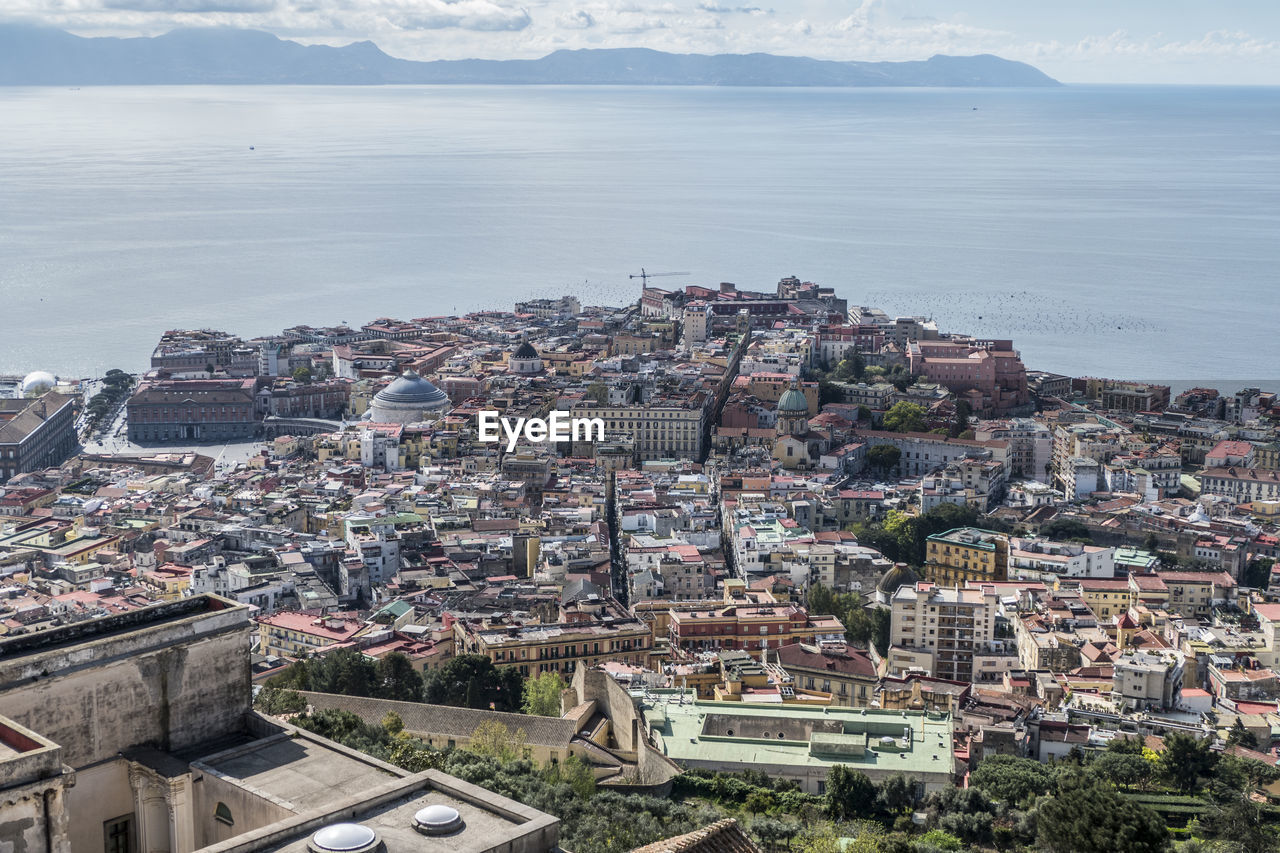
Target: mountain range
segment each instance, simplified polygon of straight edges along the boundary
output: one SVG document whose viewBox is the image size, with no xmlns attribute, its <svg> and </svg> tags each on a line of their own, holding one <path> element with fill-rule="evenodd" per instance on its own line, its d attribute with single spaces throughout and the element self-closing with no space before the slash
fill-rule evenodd
<svg viewBox="0 0 1280 853">
<path fill-rule="evenodd" d="M 642 48 L 560 50 L 535 60 L 455 60 L 413 61 L 391 57 L 368 40 L 339 47 L 299 44 L 262 31 L 235 29 L 181 29 L 151 38 L 82 37 L 54 28 L 24 24 L 0 24 L 0 85 L 297 84 L 360 85 L 395 84 L 567 84 L 852 87 L 878 86 L 997 87 L 1056 86 L 1061 84 L 1030 65 L 990 55 L 962 56 L 937 55 L 922 61 L 886 62 L 834 61 L 759 53 L 709 55 L 668 53 Z"/>
</svg>

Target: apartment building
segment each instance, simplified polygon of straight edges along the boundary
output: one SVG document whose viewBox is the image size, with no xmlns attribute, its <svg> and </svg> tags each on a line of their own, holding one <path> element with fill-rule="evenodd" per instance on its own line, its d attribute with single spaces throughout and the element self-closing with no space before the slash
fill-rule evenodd
<svg viewBox="0 0 1280 853">
<path fill-rule="evenodd" d="M 479 654 L 488 657 L 497 666 L 517 666 L 523 675 L 532 677 L 549 671 L 570 675 L 580 667 L 591 667 L 608 660 L 647 668 L 653 643 L 653 635 L 648 624 L 627 614 L 616 602 L 609 600 L 578 608 L 572 614 L 562 610 L 559 621 L 548 623 L 501 622 L 497 620 L 460 618 L 453 623 L 456 653 L 461 654 Z"/>
<path fill-rule="evenodd" d="M 1004 420 L 981 421 L 975 428 L 974 439 L 981 441 L 1007 441 L 1008 448 L 1009 473 L 1011 477 L 1032 479 L 1042 482 L 1049 482 L 1053 449 L 1053 436 L 1048 426 L 1030 418 L 1012 418 Z"/>
<path fill-rule="evenodd" d="M 898 588 L 892 599 L 888 667 L 890 674 L 899 675 L 912 670 L 922 670 L 937 678 L 967 682 L 997 680 L 1016 660 L 994 636 L 999 599 L 994 587 L 944 587 L 922 581 Z"/>
<path fill-rule="evenodd" d="M 795 643 L 782 646 L 771 654 L 771 658 L 791 675 L 797 687 L 831 694 L 833 705 L 848 707 L 868 707 L 874 698 L 878 680 L 875 666 L 866 653 L 841 643 L 817 645 L 806 643 Z"/>
<path fill-rule="evenodd" d="M 978 582 L 1003 581 L 1008 579 L 1010 544 L 1007 535 L 976 528 L 957 528 L 927 537 L 925 573 L 927 579 L 941 586 L 961 586 L 970 581 Z"/>
<path fill-rule="evenodd" d="M 1201 475 L 1201 494 L 1225 497 L 1237 503 L 1280 500 L 1280 471 L 1254 468 L 1231 467 L 1206 469 Z"/>
</svg>

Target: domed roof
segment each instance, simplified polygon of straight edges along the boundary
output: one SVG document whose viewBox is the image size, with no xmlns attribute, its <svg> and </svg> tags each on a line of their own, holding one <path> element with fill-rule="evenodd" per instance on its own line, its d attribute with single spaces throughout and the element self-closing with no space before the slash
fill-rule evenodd
<svg viewBox="0 0 1280 853">
<path fill-rule="evenodd" d="M 420 832 L 431 835 L 439 835 L 450 834 L 461 827 L 462 821 L 459 812 L 455 808 L 441 804 L 434 804 L 424 807 L 416 812 L 413 819 L 414 827 Z"/>
<path fill-rule="evenodd" d="M 895 563 L 882 577 L 877 585 L 877 590 L 891 596 L 899 587 L 915 584 L 919 579 L 918 575 L 905 563 Z"/>
<path fill-rule="evenodd" d="M 808 403 L 802 391 L 801 391 L 794 385 L 781 395 L 778 405 L 778 409 L 780 413 L 808 413 Z"/>
<path fill-rule="evenodd" d="M 515 351 L 512 356 L 513 359 L 536 359 L 540 357 L 538 352 L 528 341 L 524 341 Z"/>
<path fill-rule="evenodd" d="M 53 375 L 45 371 L 35 371 L 26 375 L 22 381 L 21 386 L 21 392 L 25 395 L 32 392 L 43 392 L 51 389 L 56 385 L 57 381 Z"/>
<path fill-rule="evenodd" d="M 402 406 L 430 406 L 439 404 L 447 399 L 447 395 L 428 380 L 424 379 L 411 369 L 407 369 L 385 388 L 377 393 L 374 398 L 375 403 L 390 404 Z"/>
<path fill-rule="evenodd" d="M 377 836 L 374 831 L 360 824 L 348 823 L 336 823 L 323 828 L 314 833 L 308 846 L 314 851 L 324 851 L 324 853 L 347 853 L 347 851 L 361 851 L 377 842 Z"/>
</svg>

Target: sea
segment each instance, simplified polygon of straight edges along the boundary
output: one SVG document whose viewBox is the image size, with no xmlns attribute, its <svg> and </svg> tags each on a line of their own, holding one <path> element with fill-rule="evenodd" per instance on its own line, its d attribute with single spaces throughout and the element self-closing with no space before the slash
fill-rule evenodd
<svg viewBox="0 0 1280 853">
<path fill-rule="evenodd" d="M 638 299 L 643 268 L 657 287 L 733 282 L 740 288 L 770 290 L 786 275 L 831 286 L 851 304 L 934 318 L 941 330 L 1012 339 L 1030 369 L 1173 383 L 1280 388 L 1280 88 L 1071 86 L 1045 89 L 872 89 L 550 86 L 0 88 L 0 374 L 42 369 L 70 378 L 143 368 L 164 329 L 206 326 L 254 337 L 298 324 L 360 324 L 381 316 L 405 319 L 512 306 L 517 299 L 573 293 L 591 304 L 624 304 Z"/>
</svg>

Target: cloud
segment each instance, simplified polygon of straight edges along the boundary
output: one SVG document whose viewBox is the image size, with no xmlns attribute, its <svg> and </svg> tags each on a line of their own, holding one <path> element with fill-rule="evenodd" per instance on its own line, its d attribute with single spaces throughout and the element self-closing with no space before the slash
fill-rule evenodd
<svg viewBox="0 0 1280 853">
<path fill-rule="evenodd" d="M 274 10 L 277 6 L 276 0 L 104 0 L 103 8 L 111 10 L 127 10 L 143 12 L 178 13 L 260 13 Z"/>
<path fill-rule="evenodd" d="M 697 4 L 697 9 L 703 11 L 715 14 L 771 14 L 771 11 L 767 12 L 759 7 L 752 6 L 748 7 L 742 6 L 734 7 L 722 5 L 706 0 Z"/>
<path fill-rule="evenodd" d="M 587 29 L 595 26 L 596 22 L 595 18 L 587 11 L 583 9 L 578 9 L 560 16 L 555 20 L 558 26 L 565 29 Z"/>
<path fill-rule="evenodd" d="M 520 31 L 530 26 L 532 19 L 527 9 L 505 7 L 489 0 L 418 0 L 407 8 L 387 14 L 387 19 L 396 27 L 406 30 L 428 30 L 456 28 L 484 32 Z"/>
</svg>

